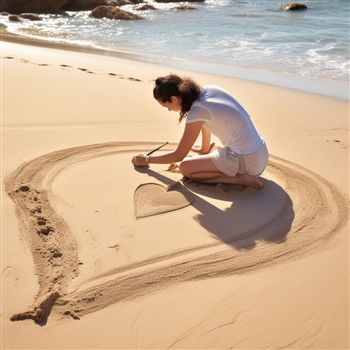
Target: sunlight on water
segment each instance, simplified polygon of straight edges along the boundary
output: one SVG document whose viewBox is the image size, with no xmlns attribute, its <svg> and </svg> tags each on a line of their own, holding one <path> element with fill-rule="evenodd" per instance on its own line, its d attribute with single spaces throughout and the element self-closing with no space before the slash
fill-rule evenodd
<svg viewBox="0 0 350 350">
<path fill-rule="evenodd" d="M 308 10 L 295 12 L 278 10 L 284 3 L 280 1 L 263 0 L 259 1 L 207 0 L 202 3 L 157 3 L 150 0 L 148 3 L 154 6 L 157 10 L 139 10 L 143 4 L 122 6 L 122 9 L 143 16 L 145 20 L 125 21 L 89 18 L 90 11 L 78 12 L 69 12 L 65 15 L 42 15 L 43 21 L 9 22 L 5 15 L 0 18 L 10 31 L 34 37 L 42 37 L 46 39 L 76 43 L 80 45 L 93 46 L 110 50 L 137 53 L 152 56 L 170 57 L 197 62 L 225 65 L 231 67 L 242 67 L 259 70 L 268 70 L 308 77 L 314 77 L 345 81 L 349 80 L 349 2 L 340 0 L 329 1 L 317 0 L 307 2 Z M 179 5 L 186 5 L 196 8 L 192 10 L 178 10 Z"/>
</svg>

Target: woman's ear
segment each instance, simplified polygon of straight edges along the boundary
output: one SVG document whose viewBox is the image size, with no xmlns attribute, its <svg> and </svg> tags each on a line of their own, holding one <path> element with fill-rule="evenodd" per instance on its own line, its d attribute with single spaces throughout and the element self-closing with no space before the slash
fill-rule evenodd
<svg viewBox="0 0 350 350">
<path fill-rule="evenodd" d="M 175 96 L 171 96 L 171 102 L 174 103 L 172 102 L 177 102 L 178 100 L 179 99 Z"/>
</svg>

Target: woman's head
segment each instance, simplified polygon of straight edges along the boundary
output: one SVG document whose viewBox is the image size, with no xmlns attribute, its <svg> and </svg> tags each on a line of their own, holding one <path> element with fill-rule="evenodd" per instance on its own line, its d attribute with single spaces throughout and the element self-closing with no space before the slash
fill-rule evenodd
<svg viewBox="0 0 350 350">
<path fill-rule="evenodd" d="M 153 95 L 156 100 L 163 106 L 168 108 L 169 110 L 178 111 L 180 112 L 180 121 L 184 118 L 192 106 L 193 102 L 198 99 L 201 91 L 201 87 L 193 80 L 190 78 L 182 78 L 177 75 L 171 74 L 166 76 L 157 78 L 155 82 L 155 86 L 153 91 Z"/>
</svg>

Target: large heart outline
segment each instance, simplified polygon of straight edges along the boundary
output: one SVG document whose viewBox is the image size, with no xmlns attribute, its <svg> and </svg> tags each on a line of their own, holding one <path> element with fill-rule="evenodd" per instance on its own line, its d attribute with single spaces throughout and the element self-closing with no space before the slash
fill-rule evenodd
<svg viewBox="0 0 350 350">
<path fill-rule="evenodd" d="M 303 204 L 298 211 L 288 235 L 288 241 L 279 244 L 261 243 L 253 250 L 226 249 L 227 245 L 217 241 L 208 244 L 190 247 L 179 251 L 169 252 L 115 269 L 108 273 L 109 280 L 102 283 L 99 276 L 95 276 L 96 284 L 73 292 L 68 291 L 69 282 L 79 274 L 80 257 L 77 243 L 73 231 L 52 205 L 52 183 L 61 172 L 70 166 L 101 157 L 130 152 L 135 155 L 135 142 L 113 142 L 81 146 L 52 152 L 22 164 L 4 179 L 5 191 L 14 202 L 20 229 L 32 254 L 37 275 L 38 285 L 38 293 L 29 311 L 13 315 L 12 320 L 32 319 L 41 323 L 47 320 L 54 302 L 54 311 L 56 315 L 75 318 L 83 316 L 124 300 L 132 300 L 162 288 L 178 283 L 253 271 L 298 259 L 303 256 L 323 250 L 348 222 L 348 200 L 335 186 L 320 176 L 294 163 L 271 155 L 268 168 L 272 174 L 285 182 L 294 202 Z M 274 234 L 279 221 L 286 219 L 284 212 L 261 228 L 268 233 Z M 50 231 L 47 235 L 38 232 L 38 216 L 49 219 Z M 139 151 L 151 148 L 156 144 L 139 142 L 137 146 Z M 311 207 L 307 199 L 311 196 L 315 201 Z M 59 292 L 60 303 L 55 302 L 57 296 Z M 142 274 L 134 269 L 143 268 Z M 173 261 L 173 257 L 178 257 L 180 261 Z M 154 262 L 160 262 L 165 266 L 159 266 Z M 198 253 L 198 257 L 194 258 L 193 253 Z M 216 254 L 211 249 L 215 248 Z"/>
<path fill-rule="evenodd" d="M 134 208 L 136 219 L 147 217 L 181 209 L 191 204 L 194 199 L 193 195 L 189 192 L 173 190 L 170 191 L 162 185 L 155 183 L 146 183 L 138 186 L 135 191 L 134 196 Z"/>
</svg>

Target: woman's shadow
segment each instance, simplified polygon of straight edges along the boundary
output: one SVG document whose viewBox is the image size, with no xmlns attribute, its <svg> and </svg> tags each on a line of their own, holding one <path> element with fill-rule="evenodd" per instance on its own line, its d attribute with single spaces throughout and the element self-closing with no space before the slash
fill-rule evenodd
<svg viewBox="0 0 350 350">
<path fill-rule="evenodd" d="M 194 216 L 194 220 L 219 240 L 238 249 L 251 249 L 255 247 L 257 241 L 264 240 L 273 243 L 281 243 L 285 241 L 294 219 L 293 202 L 285 190 L 273 181 L 262 178 L 260 178 L 264 185 L 263 190 L 257 190 L 245 191 L 243 186 L 234 187 L 235 190 L 227 193 L 224 191 L 218 191 L 218 186 L 212 185 L 201 184 L 193 182 L 176 182 L 168 177 L 156 172 L 149 168 L 134 168 L 138 171 L 156 179 L 167 186 L 171 186 L 175 191 L 184 192 L 191 192 L 194 198 L 191 204 L 199 213 Z M 204 200 L 207 196 L 215 200 L 210 201 Z M 221 209 L 212 203 L 220 203 Z M 225 185 L 220 188 L 230 188 Z"/>
</svg>

